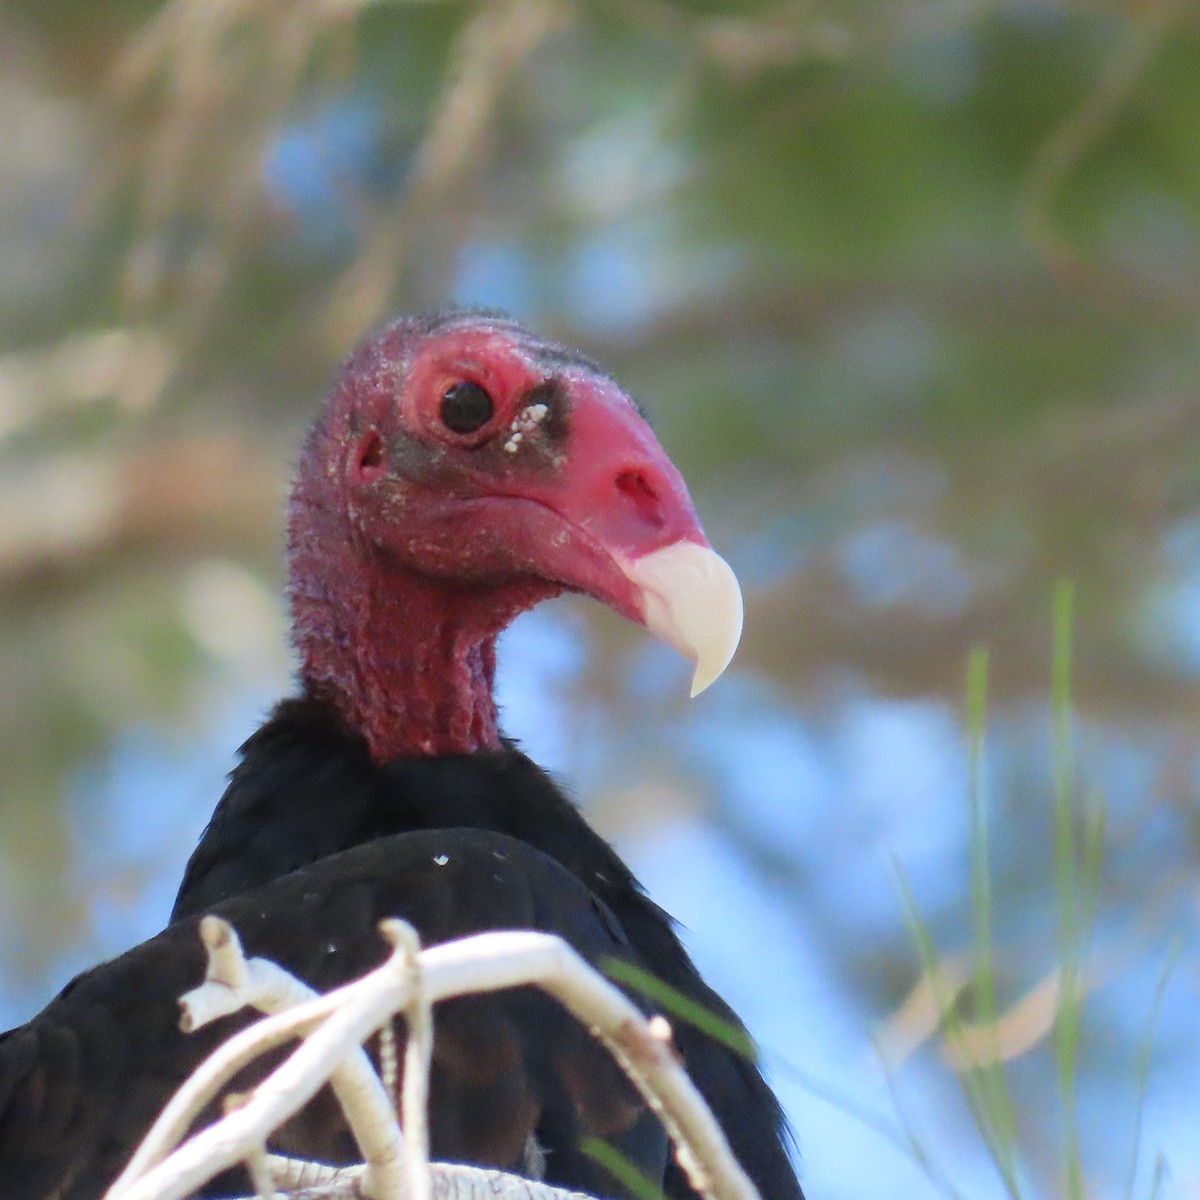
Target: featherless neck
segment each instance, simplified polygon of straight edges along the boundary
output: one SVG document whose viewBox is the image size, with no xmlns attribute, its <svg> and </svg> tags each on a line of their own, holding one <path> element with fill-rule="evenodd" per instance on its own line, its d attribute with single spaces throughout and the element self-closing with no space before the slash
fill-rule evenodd
<svg viewBox="0 0 1200 1200">
<path fill-rule="evenodd" d="M 364 547 L 341 519 L 319 510 L 293 507 L 290 536 L 290 594 L 294 637 L 305 690 L 332 703 L 349 725 L 364 736 L 377 763 L 408 757 L 469 753 L 501 746 L 494 690 L 496 637 L 516 615 L 561 589 L 534 579 L 494 586 L 448 581 L 414 572 L 376 548 Z"/>
<path fill-rule="evenodd" d="M 494 680 L 496 628 L 481 627 L 473 618 L 475 606 L 438 582 L 403 570 L 375 550 L 361 546 L 340 522 L 322 521 L 319 513 L 301 514 L 315 519 L 302 521 L 293 513 L 290 594 L 294 637 L 304 689 L 332 703 L 349 726 L 364 736 L 375 760 L 471 752 L 499 746 Z"/>
</svg>

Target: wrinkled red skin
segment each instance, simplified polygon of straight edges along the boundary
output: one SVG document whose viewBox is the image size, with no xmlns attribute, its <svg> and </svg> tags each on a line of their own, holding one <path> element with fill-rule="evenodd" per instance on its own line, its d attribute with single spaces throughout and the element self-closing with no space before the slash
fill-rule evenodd
<svg viewBox="0 0 1200 1200">
<path fill-rule="evenodd" d="M 633 560 L 684 538 L 707 546 L 682 479 L 627 396 L 610 378 L 502 320 L 460 314 L 434 330 L 402 320 L 368 342 L 350 359 L 303 454 L 290 506 L 289 555 L 294 633 L 306 688 L 329 698 L 368 742 L 375 760 L 469 752 L 500 746 L 494 688 L 495 638 L 518 614 L 567 589 L 590 594 L 640 624 L 643 598 L 614 562 L 614 554 Z M 461 381 L 478 382 L 492 397 L 496 412 L 484 428 L 468 436 L 451 432 L 439 420 L 441 400 L 448 388 Z M 510 450 L 514 418 L 544 400 L 549 413 Z"/>
</svg>

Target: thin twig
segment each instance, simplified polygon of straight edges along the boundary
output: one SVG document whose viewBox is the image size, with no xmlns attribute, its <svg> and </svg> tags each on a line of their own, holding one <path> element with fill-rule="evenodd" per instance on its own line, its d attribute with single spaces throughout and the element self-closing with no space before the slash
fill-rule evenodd
<svg viewBox="0 0 1200 1200">
<path fill-rule="evenodd" d="M 409 962 L 411 997 L 406 1009 L 408 1032 L 404 1061 L 401 1113 L 408 1157 L 407 1175 L 410 1200 L 431 1200 L 429 1166 L 430 1150 L 428 1117 L 429 1081 L 432 1059 L 433 1036 L 432 1007 L 424 982 L 420 958 L 420 947 L 415 930 L 407 924 L 396 922 L 391 927 L 396 946 L 406 949 Z"/>
<path fill-rule="evenodd" d="M 210 958 L 204 984 L 181 997 L 181 1028 L 187 1033 L 250 1005 L 265 1013 L 287 1012 L 288 1017 L 307 1011 L 320 998 L 311 989 L 272 962 L 258 958 L 245 960 L 237 934 L 228 923 L 210 915 L 201 921 L 199 931 Z M 378 1200 L 401 1200 L 400 1172 L 405 1148 L 390 1099 L 360 1046 L 356 1046 L 328 1077 L 371 1171 L 371 1190 Z M 215 1074 L 203 1074 L 204 1068 L 218 1059 L 216 1054 L 198 1070 L 162 1113 L 127 1168 L 109 1192 L 114 1199 L 142 1173 L 161 1160 L 223 1084 L 256 1054 L 234 1054 Z M 292 1028 L 271 1043 L 276 1045 L 304 1029 Z"/>
</svg>

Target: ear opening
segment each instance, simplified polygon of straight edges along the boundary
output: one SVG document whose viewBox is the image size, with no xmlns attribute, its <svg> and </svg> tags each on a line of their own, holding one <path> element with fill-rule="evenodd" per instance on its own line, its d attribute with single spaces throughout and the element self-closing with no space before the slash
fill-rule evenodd
<svg viewBox="0 0 1200 1200">
<path fill-rule="evenodd" d="M 383 441 L 377 430 L 372 429 L 363 434 L 358 444 L 352 469 L 357 482 L 369 483 L 386 473 L 387 467 L 385 450 Z"/>
</svg>

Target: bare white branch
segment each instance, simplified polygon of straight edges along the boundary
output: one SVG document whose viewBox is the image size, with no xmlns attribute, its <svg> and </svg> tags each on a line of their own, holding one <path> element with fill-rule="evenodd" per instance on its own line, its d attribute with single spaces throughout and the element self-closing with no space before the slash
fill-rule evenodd
<svg viewBox="0 0 1200 1200">
<path fill-rule="evenodd" d="M 498 1193 L 515 1200 L 561 1200 L 569 1194 L 517 1176 L 443 1164 L 428 1165 L 427 1101 L 432 1042 L 432 1004 L 455 996 L 534 984 L 557 998 L 605 1044 L 668 1130 L 690 1182 L 708 1200 L 758 1200 L 757 1193 L 730 1151 L 718 1125 L 678 1061 L 667 1022 L 660 1016 L 648 1021 L 630 1001 L 556 936 L 533 932 L 481 934 L 420 951 L 415 931 L 402 921 L 384 921 L 380 929 L 394 950 L 381 968 L 320 998 L 272 962 L 244 958 L 233 928 L 215 918 L 205 918 L 200 930 L 210 957 L 206 981 L 183 998 L 185 1028 L 192 1028 L 250 1004 L 266 1012 L 290 1005 L 235 1035 L 197 1070 L 165 1110 L 105 1200 L 178 1200 L 237 1162 L 255 1161 L 268 1137 L 330 1081 L 368 1163 L 363 1168 L 337 1169 L 267 1157 L 274 1186 L 287 1188 L 292 1197 L 371 1195 L 379 1200 L 493 1200 Z M 300 1035 L 305 1041 L 234 1110 L 169 1153 L 201 1111 L 236 1072 L 260 1054 Z M 391 1099 L 363 1051 L 361 1043 L 403 1011 L 409 1024 L 401 1105 L 409 1135 L 406 1147 L 395 1121 Z"/>
<path fill-rule="evenodd" d="M 411 972 L 411 994 L 406 1010 L 408 1037 L 405 1050 L 401 1105 L 408 1167 L 409 1200 L 431 1200 L 428 1115 L 429 1085 L 433 1040 L 432 1004 L 424 981 L 418 936 L 412 926 L 400 921 L 392 921 L 385 924 L 384 933 L 398 949 L 403 948 L 407 954 Z"/>
<path fill-rule="evenodd" d="M 181 997 L 181 1026 L 186 1032 L 249 1005 L 267 1014 L 286 1011 L 319 997 L 311 988 L 275 964 L 262 958 L 246 960 L 237 934 L 228 923 L 210 915 L 200 922 L 200 934 L 210 957 L 204 984 Z M 378 1200 L 401 1200 L 402 1190 L 400 1174 L 405 1152 L 404 1140 L 395 1118 L 391 1096 L 384 1088 L 360 1045 L 347 1055 L 328 1078 L 366 1161 L 370 1193 Z M 420 948 L 414 934 L 410 941 L 396 943 L 398 953 L 406 954 L 413 964 Z"/>
</svg>

